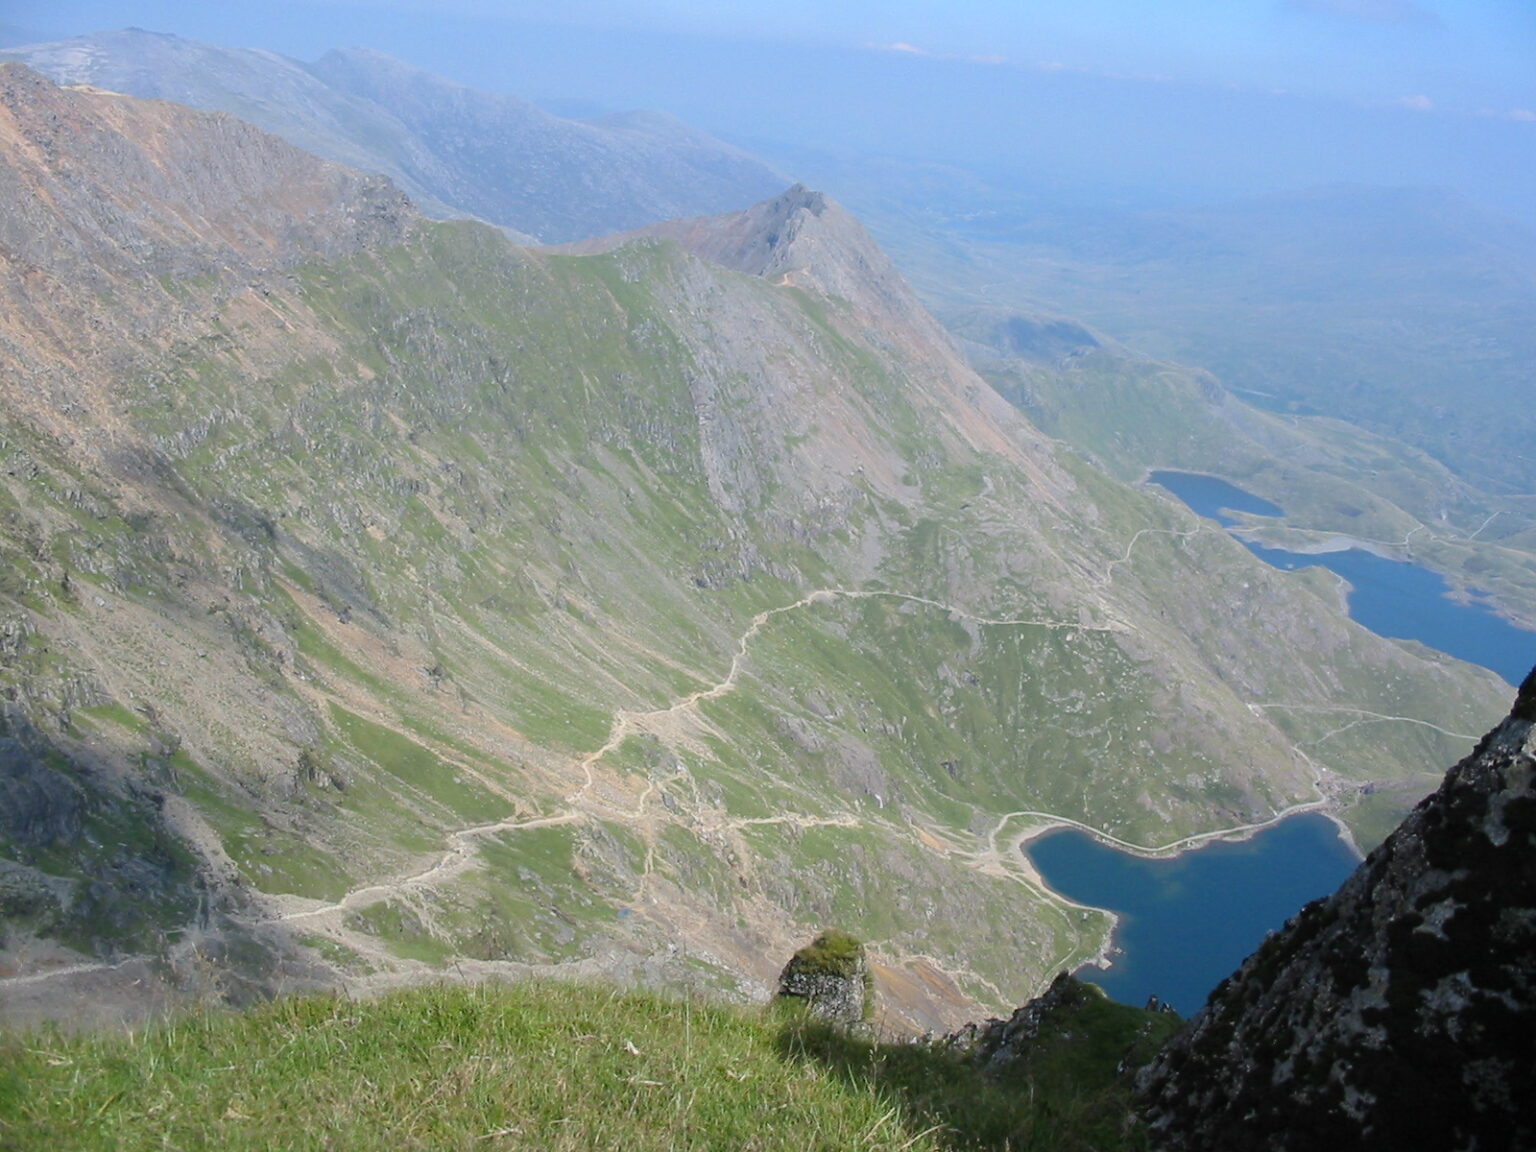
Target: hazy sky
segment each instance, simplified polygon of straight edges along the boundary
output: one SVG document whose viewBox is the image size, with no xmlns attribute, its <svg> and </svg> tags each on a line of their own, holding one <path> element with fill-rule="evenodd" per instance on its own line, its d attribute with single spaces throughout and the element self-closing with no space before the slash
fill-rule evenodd
<svg viewBox="0 0 1536 1152">
<path fill-rule="evenodd" d="M 336 46 L 371 46 L 460 81 L 532 98 L 575 97 L 616 108 L 658 107 L 751 146 L 773 141 L 836 153 L 851 149 L 1077 181 L 1182 189 L 1193 195 L 1224 195 L 1332 182 L 1450 184 L 1536 222 L 1536 0 L 844 0 L 736 0 L 106 0 L 0 0 L 0 22 L 52 36 L 132 26 L 311 59 Z"/>
<path fill-rule="evenodd" d="M 394 38 L 417 16 L 464 28 L 471 21 L 512 36 L 525 23 L 607 30 L 630 29 L 763 41 L 795 41 L 842 47 L 883 46 L 971 58 L 980 66 L 1049 67 L 1339 95 L 1367 101 L 1409 100 L 1463 111 L 1536 112 L 1536 4 L 1529 0 L 1071 0 L 770 0 L 262 0 L 167 2 L 163 0 L 10 0 L 0 8 L 8 22 L 50 32 L 138 26 L 311 53 L 331 46 Z"/>
</svg>

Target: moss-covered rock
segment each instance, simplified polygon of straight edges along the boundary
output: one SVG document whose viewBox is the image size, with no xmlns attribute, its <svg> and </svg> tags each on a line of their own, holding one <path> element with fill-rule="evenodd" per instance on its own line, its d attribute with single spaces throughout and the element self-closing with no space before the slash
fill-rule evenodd
<svg viewBox="0 0 1536 1152">
<path fill-rule="evenodd" d="M 874 1005 L 873 979 L 861 941 L 845 932 L 833 930 L 825 932 L 794 954 L 781 973 L 777 998 L 782 1002 L 799 1002 L 813 1016 L 829 1023 L 847 1026 L 863 1023 L 872 1016 Z"/>
</svg>

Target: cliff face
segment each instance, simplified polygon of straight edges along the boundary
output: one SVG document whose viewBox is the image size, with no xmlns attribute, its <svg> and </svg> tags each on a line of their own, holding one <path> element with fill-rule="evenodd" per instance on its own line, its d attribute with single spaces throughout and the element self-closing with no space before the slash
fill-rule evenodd
<svg viewBox="0 0 1536 1152">
<path fill-rule="evenodd" d="M 1148 1119 L 1165 1149 L 1438 1148 L 1518 1148 L 1536 1142 L 1536 1104 L 1528 1080 L 1536 1059 L 1536 751 L 1536 676 L 1534 671 L 1522 687 L 1514 710 L 1331 898 L 1310 905 L 1214 992 L 1207 1006 L 1143 1074 L 1139 1086 Z"/>
</svg>

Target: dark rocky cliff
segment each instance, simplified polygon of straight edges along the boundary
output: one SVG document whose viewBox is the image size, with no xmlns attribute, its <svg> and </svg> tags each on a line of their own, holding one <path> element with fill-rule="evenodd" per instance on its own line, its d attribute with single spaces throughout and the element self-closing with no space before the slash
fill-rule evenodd
<svg viewBox="0 0 1536 1152">
<path fill-rule="evenodd" d="M 1511 713 L 1332 897 L 1310 905 L 1215 991 L 1206 1007 L 1141 1076 L 1140 1095 L 1159 1146 L 1166 1149 L 1510 1149 L 1536 1146 L 1536 1100 L 1528 1080 L 1536 1058 L 1536 762 L 1536 675 L 1531 673 Z"/>
</svg>

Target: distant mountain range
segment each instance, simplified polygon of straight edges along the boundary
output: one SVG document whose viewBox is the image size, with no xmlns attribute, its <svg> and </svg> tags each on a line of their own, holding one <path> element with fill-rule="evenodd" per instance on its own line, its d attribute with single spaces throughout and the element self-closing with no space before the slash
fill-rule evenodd
<svg viewBox="0 0 1536 1152">
<path fill-rule="evenodd" d="M 546 243 L 632 228 L 662 219 L 743 207 L 781 189 L 789 181 L 761 161 L 659 112 L 621 113 L 590 122 L 561 118 L 519 98 L 463 87 L 373 50 L 337 50 L 308 65 L 268 51 L 226 48 L 132 28 L 0 52 L 64 83 L 87 85 L 231 113 L 319 156 L 390 177 L 431 216 L 476 216 Z"/>
</svg>

